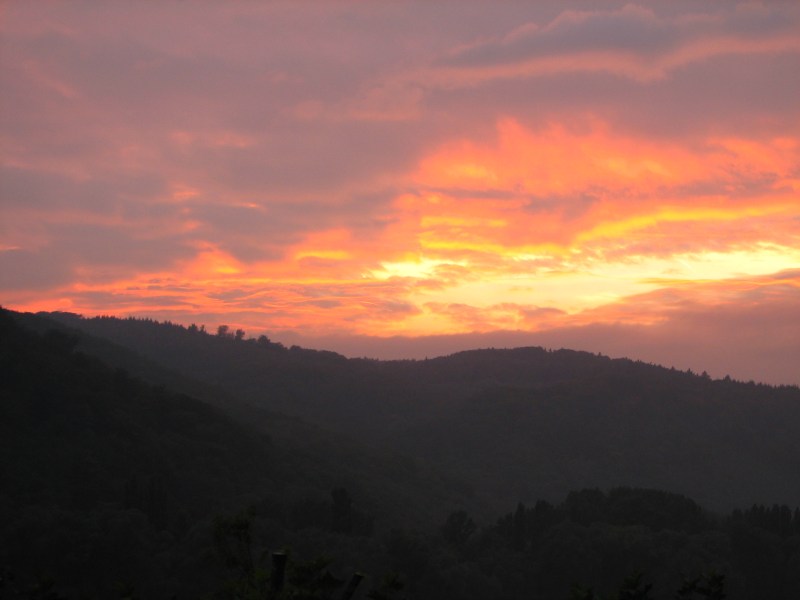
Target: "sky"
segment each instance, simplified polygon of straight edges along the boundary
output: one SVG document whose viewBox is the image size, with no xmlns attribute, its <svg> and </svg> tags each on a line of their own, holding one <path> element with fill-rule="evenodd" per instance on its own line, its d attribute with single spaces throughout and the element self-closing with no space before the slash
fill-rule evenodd
<svg viewBox="0 0 800 600">
<path fill-rule="evenodd" d="M 147 317 L 215 329 L 221 323 L 278 341 L 379 358 L 429 357 L 468 348 L 540 345 L 587 350 L 747 380 L 800 385 L 800 2 L 431 1 L 227 2 L 0 2 L 0 305 L 16 310 Z"/>
</svg>

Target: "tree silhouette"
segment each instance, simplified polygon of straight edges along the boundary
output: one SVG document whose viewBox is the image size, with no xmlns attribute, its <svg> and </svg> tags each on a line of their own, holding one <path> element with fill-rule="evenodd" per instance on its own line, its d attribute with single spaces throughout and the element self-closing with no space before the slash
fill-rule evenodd
<svg viewBox="0 0 800 600">
<path fill-rule="evenodd" d="M 213 533 L 215 546 L 218 553 L 227 567 L 238 572 L 240 582 L 247 588 L 253 583 L 256 569 L 252 546 L 252 526 L 254 514 L 252 510 L 248 510 L 229 517 L 217 516 L 214 521 L 214 529 Z"/>
<path fill-rule="evenodd" d="M 600 597 L 594 592 L 593 588 L 580 585 L 576 585 L 572 587 L 572 589 L 568 600 L 600 600 Z"/>
<path fill-rule="evenodd" d="M 368 592 L 367 597 L 370 600 L 392 600 L 395 594 L 403 590 L 404 585 L 399 576 L 393 573 L 385 576 L 378 588 L 373 589 Z"/>
<path fill-rule="evenodd" d="M 451 513 L 442 527 L 441 532 L 444 539 L 449 543 L 457 547 L 463 547 L 476 530 L 476 526 L 474 522 L 463 509 Z"/>
<path fill-rule="evenodd" d="M 514 549 L 519 551 L 524 550 L 526 543 L 526 535 L 527 531 L 526 522 L 526 510 L 525 505 L 520 502 L 518 504 L 513 517 L 512 526 L 512 545 Z"/>
<path fill-rule="evenodd" d="M 651 600 L 650 591 L 653 588 L 652 584 L 643 584 L 642 581 L 643 576 L 641 572 L 637 572 L 625 578 L 621 586 L 617 596 L 617 600 Z"/>
<path fill-rule="evenodd" d="M 700 575 L 692 579 L 684 579 L 683 583 L 677 592 L 675 596 L 677 600 L 723 600 L 727 597 L 724 591 L 725 576 L 714 571 Z"/>
<path fill-rule="evenodd" d="M 351 600 L 364 577 L 363 573 L 355 572 L 347 583 L 333 575 L 329 568 L 333 560 L 326 557 L 321 557 L 305 562 L 293 563 L 287 553 L 282 551 L 272 553 L 272 567 L 270 573 L 262 566 L 268 554 L 264 552 L 259 560 L 254 559 L 252 528 L 255 514 L 252 509 L 229 517 L 219 516 L 214 521 L 214 539 L 218 553 L 228 568 L 235 571 L 235 575 L 215 597 L 233 600 L 330 600 L 341 589 L 338 600 Z M 391 596 L 377 596 L 382 599 Z"/>
</svg>

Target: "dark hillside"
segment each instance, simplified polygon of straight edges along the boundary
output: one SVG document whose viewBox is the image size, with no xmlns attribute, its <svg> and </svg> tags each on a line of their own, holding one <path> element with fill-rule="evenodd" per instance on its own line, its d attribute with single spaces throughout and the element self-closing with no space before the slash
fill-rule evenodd
<svg viewBox="0 0 800 600">
<path fill-rule="evenodd" d="M 486 386 L 470 395 L 449 414 L 424 425 L 415 437 L 425 443 L 423 453 L 440 457 L 440 464 L 452 465 L 454 472 L 480 472 L 482 480 L 499 492 L 513 489 L 519 498 L 550 497 L 581 486 L 632 485 L 668 489 L 691 495 L 707 505 L 728 509 L 734 505 L 752 503 L 762 497 L 790 503 L 800 492 L 800 392 L 795 388 L 775 388 L 708 379 L 622 361 L 607 361 L 605 365 L 605 369 L 596 374 L 537 386 Z M 525 473 L 537 473 L 532 481 Z"/>
<path fill-rule="evenodd" d="M 27 329 L 43 334 L 55 328 L 77 338 L 76 349 L 150 383 L 183 393 L 218 408 L 247 428 L 264 432 L 274 443 L 287 472 L 310 469 L 315 473 L 315 487 L 343 485 L 364 490 L 377 516 L 383 516 L 397 524 L 438 522 L 442 515 L 434 500 L 450 505 L 464 502 L 465 484 L 446 474 L 428 469 L 425 462 L 414 461 L 409 455 L 366 446 L 348 433 L 348 428 L 332 426 L 343 420 L 318 411 L 298 410 L 307 405 L 293 400 L 306 398 L 324 376 L 338 383 L 336 365 L 349 364 L 344 358 L 333 353 L 284 348 L 279 345 L 251 340 L 241 343 L 188 330 L 182 327 L 150 321 L 107 319 L 85 320 L 63 313 L 33 315 L 9 312 L 13 318 Z M 371 431 L 370 415 L 365 412 L 360 418 L 366 429 L 355 428 L 353 432 L 366 439 L 365 431 Z M 132 343 L 125 344 L 125 332 L 132 332 Z M 115 334 L 107 337 L 100 336 L 107 327 Z M 328 402 L 319 404 L 329 410 L 335 408 Z M 478 511 L 478 505 L 465 499 Z"/>
<path fill-rule="evenodd" d="M 99 342 L 38 322 L 39 334 L 18 325 L 19 315 L 0 310 L 0 536 L 0 598 L 7 583 L 6 570 L 26 584 L 52 576 L 62 591 L 109 599 L 118 585 L 134 582 L 146 598 L 169 597 L 170 588 L 195 597 L 219 584 L 224 570 L 214 557 L 211 517 L 255 505 L 268 548 L 295 547 L 310 559 L 333 548 L 353 567 L 367 568 L 375 553 L 373 535 L 392 527 L 415 525 L 429 528 L 440 522 L 461 496 L 446 489 L 446 482 L 409 459 L 371 452 L 338 436 L 311 427 L 294 418 L 256 411 L 250 412 L 253 426 L 244 426 L 212 406 L 159 385 L 154 386 L 76 349 L 81 341 L 102 348 Z M 337 520 L 335 509 L 337 496 L 345 511 Z M 266 436 L 265 427 L 277 433 Z"/>
<path fill-rule="evenodd" d="M 106 318 L 82 319 L 74 315 L 54 314 L 53 318 L 127 346 L 186 375 L 215 385 L 251 404 L 297 416 L 321 426 L 414 455 L 468 481 L 477 494 L 497 506 L 507 498 L 556 497 L 581 486 L 626 485 L 658 487 L 690 495 L 710 506 L 725 510 L 756 501 L 793 502 L 800 494 L 800 389 L 721 380 L 623 359 L 614 360 L 584 352 L 530 348 L 507 350 L 477 350 L 424 361 L 381 361 L 345 358 L 333 353 L 282 347 L 267 340 L 239 340 L 152 321 Z"/>
<path fill-rule="evenodd" d="M 718 382 L 627 361 L 612 361 L 587 354 L 530 349 L 466 353 L 423 363 L 355 361 L 300 350 L 268 349 L 289 356 L 312 358 L 302 368 L 314 375 L 315 360 L 332 362 L 349 371 L 341 382 L 333 370 L 316 372 L 317 380 L 306 385 L 351 386 L 366 400 L 381 381 L 397 384 L 382 391 L 394 411 L 409 392 L 408 412 L 394 416 L 391 436 L 386 413 L 370 413 L 389 441 L 472 477 L 481 494 L 494 495 L 503 508 L 491 514 L 474 512 L 465 487 L 436 476 L 423 462 L 380 453 L 291 417 L 265 411 L 211 387 L 204 390 L 212 406 L 160 385 L 154 386 L 120 368 L 125 365 L 190 388 L 204 386 L 125 349 L 37 317 L 1 311 L 0 318 L 0 546 L 0 598 L 210 598 L 230 600 L 240 597 L 229 584 L 258 581 L 262 572 L 227 570 L 215 547 L 220 524 L 247 524 L 246 553 L 261 566 L 271 550 L 289 547 L 294 565 L 323 554 L 331 557 L 334 577 L 348 577 L 356 568 L 371 574 L 355 598 L 562 600 L 576 584 L 591 586 L 605 598 L 637 597 L 666 600 L 682 589 L 692 598 L 711 585 L 730 600 L 793 600 L 800 589 L 800 510 L 765 499 L 725 516 L 708 512 L 688 497 L 662 490 L 612 486 L 615 477 L 670 473 L 670 461 L 680 456 L 681 444 L 658 446 L 676 432 L 687 433 L 689 456 L 703 435 L 719 444 L 724 427 L 749 428 L 772 437 L 752 440 L 744 450 L 774 459 L 774 471 L 764 467 L 764 480 L 783 472 L 787 488 L 796 481 L 788 471 L 794 456 L 780 456 L 779 448 L 792 450 L 791 423 L 782 424 L 751 401 L 752 389 L 785 419 L 791 417 L 796 390 Z M 608 478 L 599 488 L 563 493 L 557 502 L 535 495 L 553 477 L 552 489 L 569 483 L 564 468 L 570 478 Z M 292 581 L 305 581 L 308 600 L 330 597 L 314 581 L 335 581 L 317 565 L 291 570 Z M 382 573 L 397 573 L 404 586 L 400 593 L 380 585 Z M 244 358 L 255 343 L 221 339 L 212 344 L 233 343 Z M 738 451 L 733 443 L 718 454 L 709 440 L 707 451 L 730 473 L 719 454 Z M 115 368 L 83 352 L 83 348 L 103 349 Z M 676 395 L 698 391 L 698 382 L 710 389 L 703 395 L 674 400 Z M 684 484 L 693 464 L 689 458 L 676 471 Z M 735 409 L 722 427 L 714 421 L 722 412 L 721 406 Z M 573 374 L 595 368 L 591 387 Z M 620 445 L 617 455 L 604 456 L 610 442 Z M 632 590 L 653 586 L 649 595 L 631 596 Z M 584 429 L 560 439 L 579 422 Z M 520 374 L 528 362 L 535 376 Z M 217 408 L 232 409 L 233 420 Z M 630 448 L 640 448 L 640 464 Z M 644 431 L 626 429 L 637 422 Z"/>
<path fill-rule="evenodd" d="M 0 315 L 0 455 L 1 500 L 0 536 L 3 540 L 0 562 L 21 578 L 50 575 L 67 587 L 89 589 L 100 596 L 110 594 L 116 580 L 163 580 L 167 567 L 152 555 L 165 552 L 203 516 L 238 506 L 247 496 L 264 494 L 273 486 L 273 479 L 285 480 L 286 476 L 271 441 L 263 434 L 241 429 L 217 410 L 187 397 L 145 384 L 121 370 L 110 369 L 96 359 L 73 351 L 77 338 L 54 330 L 39 336 L 17 327 L 4 310 Z"/>
</svg>

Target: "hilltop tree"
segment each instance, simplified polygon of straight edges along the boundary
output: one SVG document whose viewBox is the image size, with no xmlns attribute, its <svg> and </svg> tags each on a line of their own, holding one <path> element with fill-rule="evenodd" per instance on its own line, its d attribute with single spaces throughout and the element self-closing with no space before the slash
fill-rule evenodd
<svg viewBox="0 0 800 600">
<path fill-rule="evenodd" d="M 447 519 L 441 530 L 442 536 L 447 542 L 457 547 L 463 547 L 476 530 L 476 526 L 474 522 L 463 509 L 451 513 Z"/>
</svg>

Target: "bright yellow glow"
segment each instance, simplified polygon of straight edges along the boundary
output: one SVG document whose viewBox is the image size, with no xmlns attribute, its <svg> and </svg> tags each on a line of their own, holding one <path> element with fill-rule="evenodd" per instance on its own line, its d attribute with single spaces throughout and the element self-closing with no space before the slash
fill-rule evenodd
<svg viewBox="0 0 800 600">
<path fill-rule="evenodd" d="M 395 277 L 425 279 L 434 276 L 438 267 L 451 265 L 451 264 L 464 266 L 465 261 L 460 261 L 452 263 L 447 263 L 440 261 L 428 259 L 423 257 L 413 260 L 394 262 L 382 262 L 379 269 L 367 271 L 366 277 L 383 280 Z"/>
<path fill-rule="evenodd" d="M 601 321 L 656 323 L 671 309 L 660 291 L 677 289 L 711 305 L 725 300 L 727 290 L 761 289 L 774 274 L 800 269 L 800 203 L 796 165 L 800 163 L 800 142 L 790 135 L 774 139 L 710 139 L 683 146 L 615 134 L 605 123 L 593 122 L 577 132 L 556 124 L 534 131 L 508 119 L 499 121 L 496 140 L 455 140 L 431 151 L 407 177 L 409 193 L 397 195 L 375 229 L 312 228 L 265 260 L 242 260 L 213 241 L 197 244 L 194 256 L 160 272 L 131 273 L 124 276 L 80 270 L 81 283 L 54 289 L 48 302 L 25 290 L 12 293 L 7 305 L 29 310 L 52 309 L 130 314 L 179 311 L 201 315 L 236 315 L 238 325 L 248 330 L 299 329 L 308 334 L 347 332 L 375 335 L 453 333 L 503 328 L 532 330 Z M 200 189 L 178 182 L 170 188 L 173 202 L 187 202 L 202 196 Z M 176 144 L 239 143 L 222 137 L 219 141 L 178 135 Z M 797 288 L 800 278 L 781 276 L 774 290 Z M 174 225 L 175 230 L 196 231 L 201 225 L 188 218 Z M 22 251 L 31 241 L 21 237 L 7 243 L 8 251 Z M 257 202 L 241 197 L 234 204 L 259 212 Z M 95 297 L 114 300 L 111 309 L 92 302 Z"/>
</svg>

